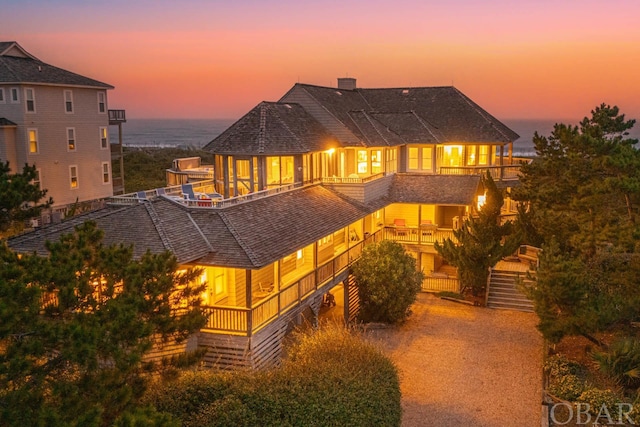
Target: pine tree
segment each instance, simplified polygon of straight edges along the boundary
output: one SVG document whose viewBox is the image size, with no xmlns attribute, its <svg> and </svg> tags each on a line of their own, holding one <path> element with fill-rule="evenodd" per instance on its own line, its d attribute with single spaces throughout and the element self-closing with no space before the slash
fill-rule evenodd
<svg viewBox="0 0 640 427">
<path fill-rule="evenodd" d="M 537 155 L 531 163 L 521 168 L 521 185 L 513 191 L 513 198 L 526 203 L 529 209 L 520 211 L 519 221 L 528 239 L 536 239 L 543 249 L 534 287 L 529 291 L 540 319 L 539 328 L 545 337 L 555 342 L 567 335 L 582 335 L 597 342 L 593 334 L 619 324 L 635 320 L 640 309 L 639 292 L 637 281 L 640 228 L 636 218 L 640 203 L 640 152 L 635 147 L 637 140 L 628 138 L 628 130 L 634 126 L 636 120 L 626 120 L 617 107 L 600 104 L 577 126 L 556 124 L 549 138 L 535 134 L 534 141 Z"/>
<path fill-rule="evenodd" d="M 11 174 L 11 170 L 8 162 L 4 163 L 0 163 L 0 232 L 6 231 L 13 223 L 38 216 L 42 210 L 49 207 L 53 202 L 51 198 L 47 201 L 41 204 L 41 200 L 45 197 L 47 190 L 40 190 L 39 186 L 34 183 L 37 174 L 35 166 L 24 165 L 22 173 Z"/>
<path fill-rule="evenodd" d="M 102 232 L 89 222 L 76 228 L 76 232 L 47 243 L 48 257 L 33 255 L 18 256 L 4 244 L 0 245 L 0 394 L 0 419 L 11 425 L 111 425 L 120 415 L 135 409 L 144 390 L 147 377 L 157 366 L 144 362 L 143 358 L 155 342 L 182 341 L 204 324 L 204 320 L 199 308 L 201 287 L 192 285 L 200 271 L 193 269 L 179 271 L 175 257 L 168 253 L 156 255 L 147 252 L 140 260 L 134 260 L 132 247 L 116 246 L 105 247 L 101 244 Z"/>
<path fill-rule="evenodd" d="M 462 290 L 471 289 L 474 295 L 481 295 L 485 289 L 488 276 L 489 268 L 495 266 L 502 258 L 515 252 L 520 242 L 520 237 L 514 232 L 513 225 L 510 221 L 501 224 L 500 212 L 504 202 L 503 194 L 497 187 L 490 174 L 488 173 L 482 180 L 486 191 L 486 200 L 475 216 L 466 219 L 459 230 L 454 230 L 455 241 L 448 238 L 441 245 L 436 241 L 435 250 L 450 264 L 457 267 Z"/>
</svg>

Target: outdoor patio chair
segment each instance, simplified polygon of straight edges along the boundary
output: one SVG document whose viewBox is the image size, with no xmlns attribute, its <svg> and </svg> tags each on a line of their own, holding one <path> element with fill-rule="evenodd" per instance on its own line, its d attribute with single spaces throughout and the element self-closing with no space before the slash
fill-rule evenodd
<svg viewBox="0 0 640 427">
<path fill-rule="evenodd" d="M 145 191 L 139 191 L 136 193 L 136 197 L 139 201 L 140 202 L 147 201 L 148 199 Z"/>
<path fill-rule="evenodd" d="M 195 200 L 196 198 L 193 188 L 191 184 L 182 184 L 181 188 L 184 198 L 190 200 Z"/>
<path fill-rule="evenodd" d="M 399 236 L 402 235 L 402 236 L 406 236 L 407 235 L 409 231 L 407 227 L 406 226 L 406 220 L 404 219 L 394 219 L 395 234 Z"/>
<path fill-rule="evenodd" d="M 437 225 L 432 223 L 432 221 L 428 219 L 423 219 L 420 224 L 420 228 L 422 236 L 432 236 L 437 229 Z"/>
</svg>

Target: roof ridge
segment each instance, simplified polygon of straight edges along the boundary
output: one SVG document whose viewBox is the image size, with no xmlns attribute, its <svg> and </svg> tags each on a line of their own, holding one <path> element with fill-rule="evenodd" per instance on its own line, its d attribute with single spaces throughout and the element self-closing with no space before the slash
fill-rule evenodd
<svg viewBox="0 0 640 427">
<path fill-rule="evenodd" d="M 247 256 L 255 267 L 260 266 L 256 256 L 246 244 L 240 237 L 238 232 L 236 231 L 231 222 L 226 216 L 224 212 L 221 211 L 217 213 L 233 237 L 244 251 Z"/>
<path fill-rule="evenodd" d="M 415 110 L 410 110 L 411 113 L 425 128 L 434 138 L 438 143 L 440 143 L 440 139 L 432 132 L 429 126 L 427 126 L 428 122 L 430 124 L 427 120 L 425 120 L 416 113 Z M 437 128 L 437 125 L 433 127 Z"/>
<path fill-rule="evenodd" d="M 293 136 L 300 146 L 307 150 L 310 150 L 298 136 L 296 133 L 294 133 L 284 120 L 283 120 L 278 111 L 276 118 L 289 133 L 289 134 Z M 282 103 L 279 105 L 287 105 L 287 103 Z"/>
<path fill-rule="evenodd" d="M 162 225 L 162 221 L 152 205 L 152 202 L 147 201 L 143 203 L 154 225 L 163 244 L 167 250 L 171 251 L 174 255 L 176 254 L 174 249 L 169 238 L 166 234 Z"/>
<path fill-rule="evenodd" d="M 206 237 L 204 233 L 192 217 L 190 212 L 187 212 L 187 215 L 190 220 L 198 232 L 201 236 L 208 247 L 213 253 L 214 249 L 214 248 Z"/>
</svg>

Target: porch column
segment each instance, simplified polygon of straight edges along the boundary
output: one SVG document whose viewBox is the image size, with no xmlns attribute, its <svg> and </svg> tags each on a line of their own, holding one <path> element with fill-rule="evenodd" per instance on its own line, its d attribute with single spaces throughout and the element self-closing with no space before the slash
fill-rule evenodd
<svg viewBox="0 0 640 427">
<path fill-rule="evenodd" d="M 504 180 L 503 179 L 504 173 L 503 161 L 504 153 L 504 145 L 501 145 L 500 148 L 500 181 Z"/>
<path fill-rule="evenodd" d="M 247 313 L 247 335 L 249 338 L 252 334 L 252 308 L 251 310 L 252 304 L 252 277 L 251 270 L 247 269 L 245 271 L 245 285 L 246 293 L 245 291 L 246 307 L 249 309 Z"/>
<path fill-rule="evenodd" d="M 230 192 L 229 181 L 228 177 L 229 177 L 229 155 L 225 155 L 220 157 L 222 157 L 223 174 L 224 190 L 224 195 L 225 199 L 230 197 Z"/>
</svg>

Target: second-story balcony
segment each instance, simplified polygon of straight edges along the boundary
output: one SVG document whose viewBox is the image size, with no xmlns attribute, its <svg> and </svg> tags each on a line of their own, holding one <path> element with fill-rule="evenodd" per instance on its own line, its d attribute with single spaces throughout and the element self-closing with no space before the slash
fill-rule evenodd
<svg viewBox="0 0 640 427">
<path fill-rule="evenodd" d="M 112 109 L 108 110 L 109 124 L 112 125 L 117 125 L 121 123 L 125 123 L 126 121 L 126 115 L 125 110 L 110 110 Z"/>
<path fill-rule="evenodd" d="M 436 241 L 442 244 L 447 238 L 456 241 L 452 228 L 443 228 L 436 225 L 410 226 L 393 226 L 385 226 L 383 237 L 386 240 L 393 240 L 401 243 L 433 245 Z"/>
</svg>

